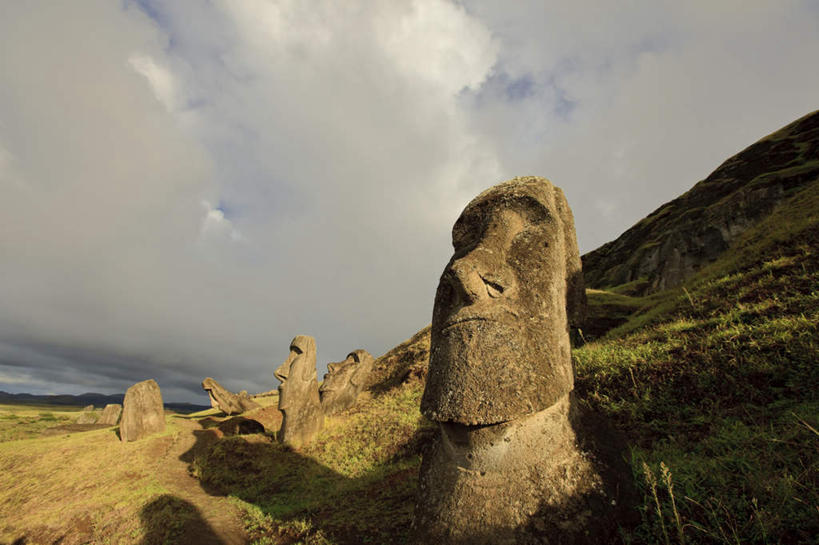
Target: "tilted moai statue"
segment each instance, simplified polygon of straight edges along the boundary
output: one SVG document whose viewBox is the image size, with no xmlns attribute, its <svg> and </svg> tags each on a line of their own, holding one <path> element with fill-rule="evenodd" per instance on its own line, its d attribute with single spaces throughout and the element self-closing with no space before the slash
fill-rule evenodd
<svg viewBox="0 0 819 545">
<path fill-rule="evenodd" d="M 359 394 L 364 388 L 366 379 L 374 366 L 374 357 L 365 350 L 359 349 L 350 353 L 343 362 L 333 363 L 328 364 L 328 373 L 324 375 L 324 380 L 319 390 L 322 409 L 327 415 L 336 413 L 354 405 Z"/>
<path fill-rule="evenodd" d="M 415 527 L 417 543 L 467 544 L 494 543 L 605 543 L 612 524 L 600 524 L 594 517 L 606 519 L 595 506 L 612 506 L 608 490 L 587 454 L 579 446 L 571 412 L 573 383 L 568 324 L 581 321 L 586 301 L 572 215 L 562 191 L 541 177 L 516 178 L 488 189 L 469 203 L 453 227 L 454 254 L 441 276 L 433 310 L 429 375 L 421 403 L 422 414 L 439 424 L 438 433 L 422 464 Z"/>
<path fill-rule="evenodd" d="M 250 399 L 245 391 L 239 394 L 235 394 L 227 390 L 212 378 L 208 377 L 203 380 L 202 385 L 203 389 L 208 392 L 212 407 L 221 411 L 228 415 L 240 414 L 244 412 L 260 408 L 261 406 Z"/>
<path fill-rule="evenodd" d="M 299 335 L 294 338 L 290 345 L 290 353 L 287 359 L 273 374 L 283 383 L 279 386 L 279 395 L 278 408 L 284 413 L 279 437 L 280 441 L 295 448 L 309 443 L 323 426 L 323 413 L 321 408 L 318 387 L 316 365 L 316 347 L 314 337 Z"/>
</svg>

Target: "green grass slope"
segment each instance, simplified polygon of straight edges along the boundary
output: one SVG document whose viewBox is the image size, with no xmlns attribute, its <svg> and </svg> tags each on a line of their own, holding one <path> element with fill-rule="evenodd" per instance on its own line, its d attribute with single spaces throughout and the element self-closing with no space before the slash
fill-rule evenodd
<svg viewBox="0 0 819 545">
<path fill-rule="evenodd" d="M 819 537 L 819 247 L 819 179 L 807 185 L 780 206 L 767 219 L 744 234 L 732 249 L 681 286 L 640 300 L 640 309 L 601 339 L 575 350 L 578 396 L 608 416 L 629 439 L 635 480 L 644 492 L 643 522 L 628 539 L 640 543 L 812 543 Z"/>
</svg>

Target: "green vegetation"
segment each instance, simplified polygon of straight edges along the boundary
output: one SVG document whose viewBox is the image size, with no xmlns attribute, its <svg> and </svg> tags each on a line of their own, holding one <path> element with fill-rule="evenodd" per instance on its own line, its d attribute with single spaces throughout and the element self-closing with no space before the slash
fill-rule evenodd
<svg viewBox="0 0 819 545">
<path fill-rule="evenodd" d="M 636 543 L 809 543 L 819 535 L 819 298 L 819 182 L 813 182 L 745 236 L 732 251 L 680 287 L 643 299 L 644 306 L 602 339 L 576 350 L 577 391 L 586 402 L 608 415 L 630 440 L 634 477 L 644 494 L 643 521 L 626 539 Z"/>
<path fill-rule="evenodd" d="M 68 410 L 64 407 L 38 406 L 20 406 L 0 405 L 0 442 L 12 441 L 37 437 L 45 430 L 56 425 L 72 422 L 79 416 L 78 410 Z"/>
</svg>

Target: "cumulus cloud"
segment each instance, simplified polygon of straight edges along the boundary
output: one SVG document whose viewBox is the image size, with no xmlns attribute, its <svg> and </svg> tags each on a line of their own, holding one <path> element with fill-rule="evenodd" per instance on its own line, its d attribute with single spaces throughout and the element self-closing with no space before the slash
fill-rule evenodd
<svg viewBox="0 0 819 545">
<path fill-rule="evenodd" d="M 545 175 L 564 188 L 573 207 L 582 251 L 589 251 L 610 240 L 663 203 L 679 195 L 718 166 L 721 161 L 770 132 L 818 107 L 819 72 L 805 69 L 819 44 L 819 13 L 813 3 L 801 1 L 772 2 L 636 2 L 616 3 L 593 0 L 569 3 L 518 2 L 514 11 L 492 1 L 468 3 L 472 12 L 489 26 L 501 44 L 499 62 L 490 81 L 470 97 L 477 130 L 492 138 L 504 173 L 531 172 Z"/>
<path fill-rule="evenodd" d="M 271 374 L 298 333 L 317 337 L 319 369 L 359 346 L 379 355 L 428 323 L 437 278 L 450 253 L 449 229 L 463 206 L 483 188 L 518 174 L 540 174 L 563 186 L 574 209 L 581 246 L 587 251 L 610 239 L 658 205 L 684 191 L 734 151 L 813 108 L 819 75 L 806 69 L 819 42 L 817 12 L 807 3 L 743 3 L 715 9 L 704 4 L 588 2 L 584 3 L 411 1 L 371 2 L 214 1 L 198 5 L 144 0 L 127 2 L 7 3 L 0 6 L 0 250 L 3 259 L 0 293 L 0 389 L 51 391 L 120 391 L 137 380 L 154 376 L 172 399 L 206 401 L 198 381 L 212 375 L 233 390 L 265 391 L 277 385 Z"/>
</svg>

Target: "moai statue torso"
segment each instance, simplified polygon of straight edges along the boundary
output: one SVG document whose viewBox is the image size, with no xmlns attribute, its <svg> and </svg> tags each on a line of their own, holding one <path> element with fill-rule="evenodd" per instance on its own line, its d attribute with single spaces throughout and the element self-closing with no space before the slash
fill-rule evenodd
<svg viewBox="0 0 819 545">
<path fill-rule="evenodd" d="M 324 377 L 320 390 L 321 404 L 325 414 L 329 415 L 336 413 L 352 406 L 363 389 L 367 378 L 373 367 L 374 359 L 366 350 L 361 349 L 351 352 L 343 362 L 328 364 L 328 372 Z"/>
<path fill-rule="evenodd" d="M 300 335 L 291 341 L 289 358 L 273 373 L 282 383 L 279 387 L 279 395 L 278 408 L 284 413 L 279 437 L 280 442 L 296 447 L 309 443 L 323 426 L 323 414 L 320 403 L 317 378 L 315 341 L 313 337 Z"/>
<path fill-rule="evenodd" d="M 597 543 L 609 530 L 609 525 L 600 531 L 592 504 L 609 501 L 605 485 L 579 444 L 572 416 L 573 379 L 568 324 L 580 321 L 585 307 L 585 295 L 572 215 L 562 191 L 543 178 L 527 177 L 504 182 L 480 194 L 467 206 L 453 227 L 454 254 L 440 278 L 433 312 L 429 374 L 421 405 L 422 414 L 439 423 L 438 435 L 422 463 L 415 526 L 417 543 L 465 544 L 540 543 Z"/>
</svg>

